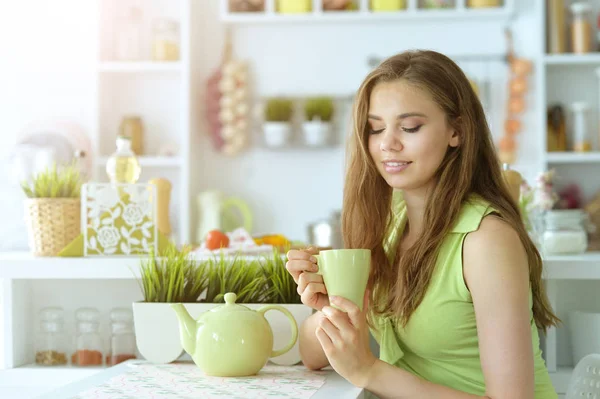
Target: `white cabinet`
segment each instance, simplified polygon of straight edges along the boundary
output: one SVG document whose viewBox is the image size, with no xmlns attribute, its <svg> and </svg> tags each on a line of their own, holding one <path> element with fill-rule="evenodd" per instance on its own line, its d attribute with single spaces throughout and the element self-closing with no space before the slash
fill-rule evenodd
<svg viewBox="0 0 600 399">
<path fill-rule="evenodd" d="M 97 33 L 98 53 L 96 73 L 94 122 L 91 135 L 95 153 L 95 180 L 107 181 L 105 168 L 107 159 L 116 149 L 115 141 L 123 118 L 133 115 L 141 118 L 143 129 L 141 151 L 138 155 L 142 171 L 140 182 L 159 177 L 167 178 L 172 184 L 169 216 L 175 241 L 179 243 L 190 243 L 190 197 L 189 186 L 191 117 L 190 50 L 190 30 L 191 8 L 190 0 L 159 0 L 137 1 L 97 0 L 99 17 Z M 120 44 L 132 36 L 129 47 Z M 163 49 L 177 49 L 166 53 Z"/>
</svg>

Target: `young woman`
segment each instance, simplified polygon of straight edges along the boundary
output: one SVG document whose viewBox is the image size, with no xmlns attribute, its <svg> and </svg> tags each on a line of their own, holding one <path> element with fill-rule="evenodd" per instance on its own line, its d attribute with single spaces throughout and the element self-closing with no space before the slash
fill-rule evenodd
<svg viewBox="0 0 600 399">
<path fill-rule="evenodd" d="M 539 346 L 538 327 L 543 330 L 559 321 L 550 308 L 541 282 L 542 260 L 523 225 L 518 209 L 505 184 L 482 107 L 466 76 L 454 62 L 444 55 L 431 51 L 410 51 L 389 58 L 367 76 L 357 93 L 343 204 L 343 235 L 346 248 L 367 248 L 372 250 L 372 272 L 362 312 L 351 302 L 343 298 L 329 298 L 321 276 L 303 272 L 317 269 L 311 251 L 289 251 L 287 268 L 297 282 L 303 303 L 317 310 L 301 327 L 300 350 L 303 361 L 308 368 L 317 369 L 330 365 L 347 380 L 383 398 L 437 398 L 547 399 L 556 398 Z M 369 348 L 369 330 L 380 344 L 380 359 L 376 359 Z M 330 307 L 330 300 L 345 312 Z"/>
</svg>

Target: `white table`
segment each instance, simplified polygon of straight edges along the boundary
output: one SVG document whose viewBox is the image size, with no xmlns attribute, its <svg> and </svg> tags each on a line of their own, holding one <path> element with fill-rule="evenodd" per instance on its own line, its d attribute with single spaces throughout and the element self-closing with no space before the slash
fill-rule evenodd
<svg viewBox="0 0 600 399">
<path fill-rule="evenodd" d="M 112 367 L 92 376 L 70 384 L 41 396 L 39 399 L 67 399 L 80 394 L 88 390 L 101 385 L 115 377 L 119 377 L 129 372 L 138 365 L 147 366 L 151 364 L 143 361 L 135 360 L 131 360 Z M 334 371 L 330 369 L 323 369 L 326 379 L 324 383 L 309 399 L 365 399 L 365 391 L 352 385 Z M 122 396 L 117 392 L 106 397 L 117 399 Z M 271 369 L 279 366 L 270 365 Z M 138 398 L 143 399 L 144 396 L 135 396 Z"/>
</svg>

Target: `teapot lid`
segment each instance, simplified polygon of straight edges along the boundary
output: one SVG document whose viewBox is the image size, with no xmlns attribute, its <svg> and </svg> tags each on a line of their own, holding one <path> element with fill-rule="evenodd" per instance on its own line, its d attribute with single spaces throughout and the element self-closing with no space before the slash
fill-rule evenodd
<svg viewBox="0 0 600 399">
<path fill-rule="evenodd" d="M 224 295 L 225 304 L 216 307 L 210 310 L 212 312 L 222 312 L 243 311 L 249 311 L 250 309 L 245 306 L 241 305 L 235 303 L 237 295 L 231 292 Z"/>
</svg>

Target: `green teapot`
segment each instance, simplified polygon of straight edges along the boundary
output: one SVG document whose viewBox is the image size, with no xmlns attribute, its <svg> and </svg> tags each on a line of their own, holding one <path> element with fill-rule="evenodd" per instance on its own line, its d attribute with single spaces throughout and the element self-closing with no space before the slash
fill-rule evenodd
<svg viewBox="0 0 600 399">
<path fill-rule="evenodd" d="M 176 313 L 179 323 L 180 336 L 183 348 L 192 358 L 197 366 L 206 374 L 211 376 L 230 377 L 252 376 L 258 373 L 271 357 L 277 357 L 287 352 L 295 345 L 298 335 L 297 323 L 291 313 L 283 307 L 278 305 L 266 305 L 255 311 L 245 306 L 236 304 L 237 297 L 235 293 L 227 293 L 224 297 L 226 303 L 201 314 L 197 321 L 193 319 L 182 303 L 170 304 Z M 292 339 L 283 349 L 273 351 L 273 332 L 264 315 L 268 310 L 278 310 L 286 315 L 290 322 L 292 329 Z"/>
</svg>

